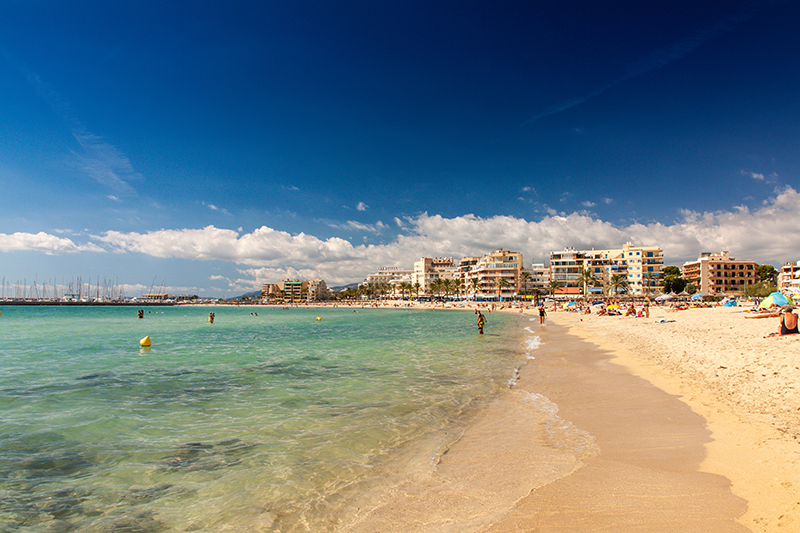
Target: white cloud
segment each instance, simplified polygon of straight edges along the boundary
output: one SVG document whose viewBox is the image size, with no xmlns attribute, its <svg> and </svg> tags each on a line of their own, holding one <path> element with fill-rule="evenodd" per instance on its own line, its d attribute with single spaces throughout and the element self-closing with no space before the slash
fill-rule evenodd
<svg viewBox="0 0 800 533">
<path fill-rule="evenodd" d="M 760 181 L 764 181 L 766 179 L 765 178 L 764 174 L 748 171 L 741 171 L 742 175 L 748 176 L 756 180 Z"/>
<path fill-rule="evenodd" d="M 12 234 L 0 234 L 0 251 L 5 252 L 21 251 L 26 250 L 42 252 L 49 255 L 55 255 L 61 253 L 90 252 L 105 252 L 104 249 L 90 242 L 86 244 L 82 245 L 75 244 L 71 239 L 59 237 L 42 232 L 34 234 L 28 233 L 17 232 Z"/>
<path fill-rule="evenodd" d="M 383 266 L 409 267 L 420 256 L 451 256 L 455 258 L 483 254 L 502 247 L 522 252 L 526 262 L 546 260 L 550 252 L 569 246 L 577 248 L 615 248 L 628 241 L 643 245 L 658 245 L 664 248 L 667 264 L 678 264 L 696 258 L 701 251 L 729 250 L 734 257 L 775 264 L 800 258 L 800 194 L 788 186 L 755 210 L 741 205 L 729 211 L 699 213 L 685 210 L 678 222 L 671 224 L 660 223 L 616 225 L 582 213 L 552 214 L 537 222 L 509 216 L 481 218 L 471 214 L 450 218 L 425 213 L 416 217 L 404 217 L 403 232 L 387 244 L 357 245 L 338 237 L 323 239 L 302 233 L 294 235 L 264 226 L 248 233 L 209 226 L 201 229 L 168 229 L 144 233 L 109 231 L 92 239 L 117 253 L 139 253 L 160 258 L 179 258 L 198 261 L 215 260 L 228 261 L 242 266 L 242 279 L 228 279 L 231 286 L 253 288 L 261 282 L 292 278 L 322 278 L 332 285 L 358 281 Z M 36 250 L 48 253 L 103 250 L 94 244 L 79 245 L 70 240 L 44 234 L 17 234 L 0 235 L 0 251 Z M 367 228 L 386 227 L 379 222 Z"/>
<path fill-rule="evenodd" d="M 606 197 L 604 199 L 603 197 L 603 202 L 608 205 L 610 205 L 613 201 L 613 199 Z"/>
<path fill-rule="evenodd" d="M 207 207 L 211 210 L 217 212 L 227 215 L 231 215 L 230 214 L 226 209 L 222 208 L 219 207 L 214 204 L 206 203 L 207 202 L 202 202 L 202 206 L 203 205 Z"/>
<path fill-rule="evenodd" d="M 375 224 L 366 224 L 355 221 L 348 221 L 343 224 L 337 224 L 329 223 L 328 225 L 331 227 L 344 230 L 350 230 L 363 231 L 373 233 L 378 233 L 387 226 L 380 221 Z"/>
<path fill-rule="evenodd" d="M 585 201 L 581 203 L 582 206 L 587 207 L 593 207 L 597 204 L 595 202 L 589 201 Z"/>
<path fill-rule="evenodd" d="M 365 211 L 369 208 L 368 207 L 364 202 L 359 202 L 356 207 L 357 210 L 360 211 Z"/>
</svg>

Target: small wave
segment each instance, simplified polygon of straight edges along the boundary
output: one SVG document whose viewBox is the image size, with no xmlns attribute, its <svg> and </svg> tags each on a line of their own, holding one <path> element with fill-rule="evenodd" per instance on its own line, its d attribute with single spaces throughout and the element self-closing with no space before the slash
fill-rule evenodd
<svg viewBox="0 0 800 533">
<path fill-rule="evenodd" d="M 539 348 L 542 344 L 541 337 L 538 335 L 525 339 L 525 345 L 528 359 L 535 359 L 533 352 Z M 529 328 L 524 328 L 529 331 Z"/>
<path fill-rule="evenodd" d="M 520 368 L 518 367 L 514 369 L 514 373 L 512 377 L 508 381 L 508 388 L 512 388 L 516 385 L 520 378 Z"/>
<path fill-rule="evenodd" d="M 545 430 L 547 439 L 552 446 L 575 453 L 581 459 L 586 459 L 598 455 L 600 450 L 593 435 L 558 416 L 558 406 L 542 394 L 527 392 L 524 401 L 535 409 L 548 415 L 548 420 L 545 424 Z"/>
</svg>

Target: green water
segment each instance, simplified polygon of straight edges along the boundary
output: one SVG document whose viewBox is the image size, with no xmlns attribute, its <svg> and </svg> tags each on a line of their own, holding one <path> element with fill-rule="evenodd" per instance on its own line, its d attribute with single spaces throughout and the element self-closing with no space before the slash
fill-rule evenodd
<svg viewBox="0 0 800 533">
<path fill-rule="evenodd" d="M 145 308 L 144 319 L 136 319 L 136 309 L 108 307 L 0 307 L 0 531 L 322 531 L 361 487 L 375 486 L 412 449 L 434 456 L 469 410 L 505 386 L 523 359 L 521 318 L 491 314 L 486 335 L 478 336 L 472 313 L 455 311 L 316 309 L 256 309 L 217 307 L 215 324 L 207 323 L 208 308 Z M 154 343 L 149 350 L 141 349 L 138 341 L 148 334 Z"/>
</svg>

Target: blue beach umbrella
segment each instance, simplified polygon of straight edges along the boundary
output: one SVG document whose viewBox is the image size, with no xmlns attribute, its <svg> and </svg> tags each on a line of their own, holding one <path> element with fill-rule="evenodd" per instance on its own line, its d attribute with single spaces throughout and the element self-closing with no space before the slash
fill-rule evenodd
<svg viewBox="0 0 800 533">
<path fill-rule="evenodd" d="M 703 298 L 704 294 L 702 293 L 695 293 L 695 294 L 691 296 L 691 300 L 700 300 Z"/>
<path fill-rule="evenodd" d="M 771 307 L 773 304 L 777 306 L 782 306 L 791 304 L 793 303 L 792 299 L 777 291 L 772 293 L 766 298 L 762 301 L 758 308 L 760 309 L 767 308 Z"/>
</svg>

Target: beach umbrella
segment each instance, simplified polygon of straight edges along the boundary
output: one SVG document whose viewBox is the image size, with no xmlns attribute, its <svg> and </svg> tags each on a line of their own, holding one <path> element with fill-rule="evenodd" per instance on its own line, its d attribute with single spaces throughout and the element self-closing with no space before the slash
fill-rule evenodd
<svg viewBox="0 0 800 533">
<path fill-rule="evenodd" d="M 771 307 L 772 305 L 781 306 L 792 304 L 794 302 L 789 298 L 781 293 L 776 291 L 772 293 L 766 298 L 762 301 L 758 308 L 762 309 Z"/>
<path fill-rule="evenodd" d="M 691 300 L 700 300 L 703 298 L 704 294 L 702 293 L 695 293 L 695 294 L 691 296 Z"/>
<path fill-rule="evenodd" d="M 620 306 L 615 304 L 608 306 L 608 309 L 619 309 Z"/>
<path fill-rule="evenodd" d="M 601 300 L 596 300 L 592 302 L 592 305 L 601 305 L 605 303 Z"/>
<path fill-rule="evenodd" d="M 655 300 L 659 302 L 664 301 L 668 301 L 673 299 L 676 297 L 672 294 L 665 294 L 655 298 Z"/>
</svg>

